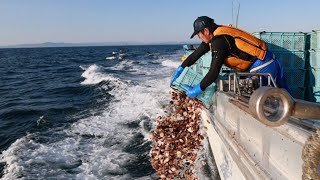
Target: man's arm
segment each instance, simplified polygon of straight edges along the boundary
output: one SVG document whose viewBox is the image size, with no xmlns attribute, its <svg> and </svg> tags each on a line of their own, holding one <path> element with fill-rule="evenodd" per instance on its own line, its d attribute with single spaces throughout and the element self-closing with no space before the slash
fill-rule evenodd
<svg viewBox="0 0 320 180">
<path fill-rule="evenodd" d="M 212 58 L 211 65 L 209 71 L 200 83 L 200 86 L 202 90 L 204 90 L 214 82 L 215 82 L 218 77 L 220 70 L 223 64 L 225 59 L 229 56 L 230 52 L 229 49 L 229 45 L 225 36 L 220 36 L 215 38 L 214 38 L 211 43 Z"/>
<path fill-rule="evenodd" d="M 207 44 L 203 42 L 202 42 L 198 48 L 191 54 L 190 54 L 182 64 L 182 68 L 188 67 L 192 65 L 203 55 L 210 50 L 210 46 Z"/>
</svg>

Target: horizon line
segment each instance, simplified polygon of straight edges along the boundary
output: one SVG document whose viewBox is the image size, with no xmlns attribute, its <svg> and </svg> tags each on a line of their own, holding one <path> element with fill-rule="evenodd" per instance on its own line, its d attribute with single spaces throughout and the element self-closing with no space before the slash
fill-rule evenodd
<svg viewBox="0 0 320 180">
<path fill-rule="evenodd" d="M 0 45 L 0 48 L 32 48 L 51 47 L 76 47 L 95 46 L 125 46 L 144 45 L 172 45 L 177 44 L 175 45 L 186 44 L 200 44 L 200 42 L 190 41 L 177 41 L 157 42 L 137 42 L 131 41 L 133 42 L 99 42 L 79 43 L 59 42 L 53 42 L 33 43 L 16 44 L 12 45 Z"/>
</svg>

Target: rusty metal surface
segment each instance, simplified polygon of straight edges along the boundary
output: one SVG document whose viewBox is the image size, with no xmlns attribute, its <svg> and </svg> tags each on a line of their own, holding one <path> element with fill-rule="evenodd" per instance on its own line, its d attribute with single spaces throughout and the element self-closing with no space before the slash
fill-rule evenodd
<svg viewBox="0 0 320 180">
<path fill-rule="evenodd" d="M 292 116 L 299 118 L 314 119 L 316 119 L 320 120 L 320 104 L 316 103 L 308 102 L 309 101 L 297 100 L 296 98 L 294 108 L 292 114 Z"/>
<path fill-rule="evenodd" d="M 288 123 L 292 124 L 293 125 L 298 126 L 306 130 L 309 130 L 315 132 L 318 127 L 319 129 L 320 125 L 320 124 L 313 123 L 309 123 L 312 122 L 301 118 L 298 114 L 298 113 L 302 113 L 300 111 L 308 112 L 309 111 L 304 109 L 307 107 L 300 103 L 300 101 L 299 100 L 299 105 L 295 107 L 300 109 L 301 105 L 304 107 L 299 110 L 294 112 L 298 116 L 293 116 L 288 119 Z M 226 95 L 229 96 L 229 102 L 233 104 L 239 108 L 252 116 L 252 117 L 257 118 L 250 110 L 249 107 L 249 100 L 248 98 L 239 96 L 229 92 L 225 92 Z M 319 107 L 317 106 L 313 108 L 312 109 L 311 107 L 312 111 L 317 111 L 315 114 L 320 112 L 317 108 Z"/>
</svg>

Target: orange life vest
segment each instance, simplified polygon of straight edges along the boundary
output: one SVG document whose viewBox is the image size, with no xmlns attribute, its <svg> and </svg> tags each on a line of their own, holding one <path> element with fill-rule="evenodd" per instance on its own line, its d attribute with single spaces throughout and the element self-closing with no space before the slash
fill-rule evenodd
<svg viewBox="0 0 320 180">
<path fill-rule="evenodd" d="M 213 33 L 214 36 L 227 35 L 234 37 L 236 46 L 238 49 L 252 56 L 256 57 L 260 60 L 264 60 L 267 51 L 267 47 L 265 42 L 259 39 L 253 35 L 249 33 L 234 27 L 226 26 L 219 26 Z M 236 70 L 243 71 L 247 70 L 252 64 L 252 62 L 240 58 L 235 56 L 229 56 L 224 62 L 226 66 L 227 66 Z"/>
<path fill-rule="evenodd" d="M 185 61 L 187 57 L 185 53 L 181 58 L 182 62 L 184 62 Z"/>
</svg>

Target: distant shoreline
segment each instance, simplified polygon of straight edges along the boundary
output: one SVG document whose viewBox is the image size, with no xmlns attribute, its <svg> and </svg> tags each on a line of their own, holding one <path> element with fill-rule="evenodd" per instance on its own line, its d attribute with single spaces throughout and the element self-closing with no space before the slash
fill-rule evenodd
<svg viewBox="0 0 320 180">
<path fill-rule="evenodd" d="M 154 43 L 56 43 L 46 42 L 48 43 L 32 44 L 23 44 L 4 46 L 0 46 L 0 49 L 4 49 L 21 48 L 49 48 L 76 47 L 92 47 L 111 46 L 116 46 L 114 47 L 121 46 L 140 46 L 159 45 L 175 45 L 194 44 L 201 44 L 198 42 L 174 42 Z"/>
</svg>

